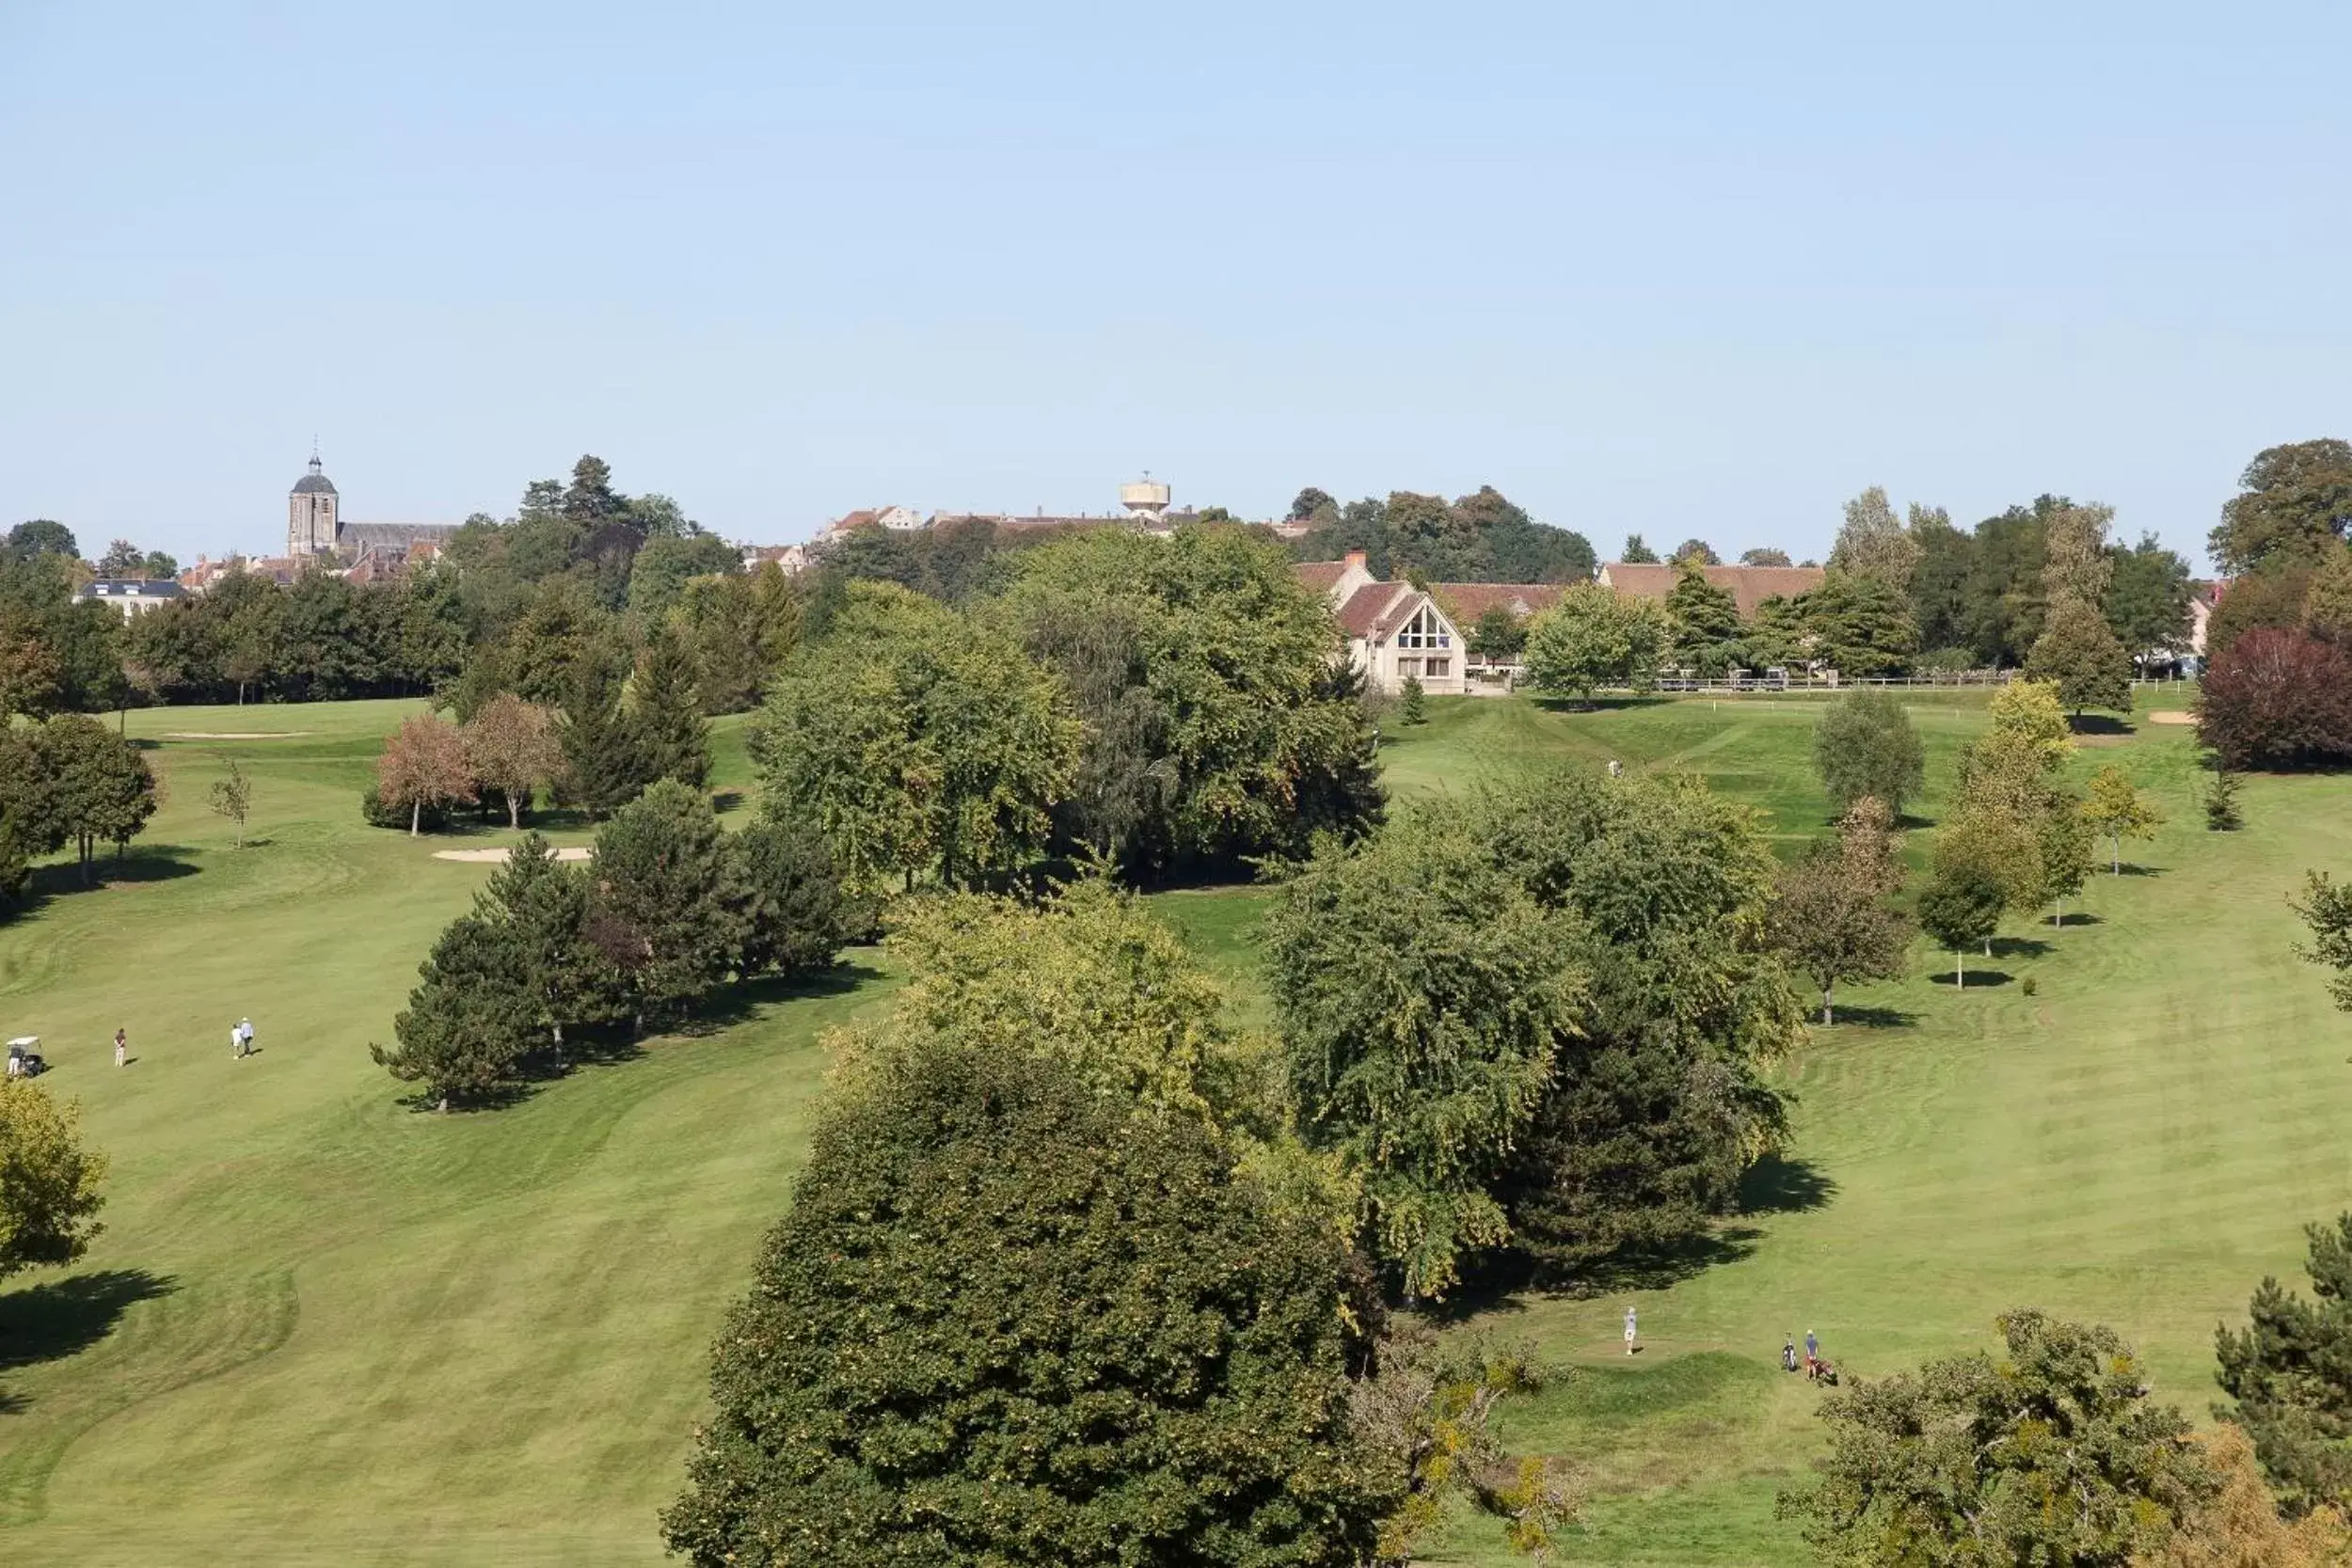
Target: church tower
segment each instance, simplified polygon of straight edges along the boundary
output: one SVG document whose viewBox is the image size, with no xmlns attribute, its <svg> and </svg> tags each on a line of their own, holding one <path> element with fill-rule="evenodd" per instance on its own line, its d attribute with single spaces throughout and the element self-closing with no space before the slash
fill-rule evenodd
<svg viewBox="0 0 2352 1568">
<path fill-rule="evenodd" d="M 295 483 L 290 495 L 288 544 L 288 556 L 297 558 L 336 551 L 340 527 L 338 512 L 339 496 L 333 483 L 323 474 L 321 459 L 314 448 L 306 475 Z"/>
</svg>

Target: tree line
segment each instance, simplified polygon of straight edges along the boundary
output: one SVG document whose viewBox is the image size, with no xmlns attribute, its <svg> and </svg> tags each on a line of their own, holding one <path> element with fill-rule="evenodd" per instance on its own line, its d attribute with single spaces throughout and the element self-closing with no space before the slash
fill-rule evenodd
<svg viewBox="0 0 2352 1568">
<path fill-rule="evenodd" d="M 666 779 L 618 809 L 598 832 L 586 865 L 566 864 L 536 832 L 526 833 L 466 913 L 446 927 L 420 970 L 420 982 L 393 1023 L 393 1045 L 370 1047 L 376 1062 L 443 1111 L 453 1102 L 496 1102 L 533 1076 L 560 1073 L 606 1033 L 625 1026 L 628 1039 L 690 1017 L 722 989 L 766 977 L 802 977 L 832 966 L 843 946 L 869 927 L 871 916 L 844 895 L 821 843 L 806 832 L 766 821 L 729 834 L 721 830 L 707 796 Z"/>
<path fill-rule="evenodd" d="M 1570 588 L 1519 633 L 1529 675 L 1540 687 L 1588 697 L 1600 687 L 1651 688 L 1667 669 L 1716 679 L 1732 669 L 1824 667 L 1854 678 L 2006 664 L 2057 683 L 2070 710 L 2125 707 L 2134 671 L 2185 644 L 2191 587 L 2186 563 L 2149 539 L 2127 550 L 2107 539 L 2112 511 L 2045 497 L 1963 534 L 1939 512 L 1915 507 L 1908 522 L 1897 517 L 1883 491 L 1873 488 L 1851 502 L 1820 586 L 1793 596 L 1769 595 L 1744 617 L 1732 593 L 1703 575 L 1715 552 L 1695 539 L 1677 560 L 1677 582 L 1661 603 L 1586 584 Z M 1487 654 L 1513 652 L 1502 626 L 1481 624 L 1472 648 Z"/>
<path fill-rule="evenodd" d="M 0 911 L 17 908 L 30 883 L 32 859 L 72 846 L 84 885 L 94 880 L 96 850 L 109 843 L 122 853 L 158 806 L 156 777 L 140 751 L 95 719 L 80 714 L 57 714 L 39 723 L 10 725 L 6 711 L 0 711 Z"/>
<path fill-rule="evenodd" d="M 1306 527 L 1291 547 L 1299 561 L 1330 561 L 1360 549 L 1375 578 L 1400 578 L 1419 581 L 1543 583 L 1586 581 L 1597 566 L 1594 549 L 1581 533 L 1541 523 L 1490 485 L 1449 501 L 1443 496 L 1400 491 L 1342 504 L 1319 487 L 1302 488 L 1290 508 L 1287 521 Z"/>
<path fill-rule="evenodd" d="M 654 630 L 664 627 L 685 642 L 711 712 L 749 708 L 794 635 L 798 597 L 779 570 L 745 574 L 737 549 L 700 529 L 666 496 L 629 496 L 612 488 L 609 466 L 584 455 L 567 482 L 534 481 L 509 519 L 476 514 L 452 534 L 442 558 L 362 585 L 323 569 L 300 569 L 288 585 L 255 571 L 230 570 L 199 593 L 123 620 L 107 605 L 72 598 L 84 573 L 71 531 L 45 521 L 18 525 L 0 550 L 0 702 L 20 712 L 99 711 L 138 703 L 295 701 L 426 694 L 470 707 L 464 679 L 472 672 L 477 691 L 516 689 L 542 702 L 567 679 L 585 648 L 627 663 Z"/>
</svg>

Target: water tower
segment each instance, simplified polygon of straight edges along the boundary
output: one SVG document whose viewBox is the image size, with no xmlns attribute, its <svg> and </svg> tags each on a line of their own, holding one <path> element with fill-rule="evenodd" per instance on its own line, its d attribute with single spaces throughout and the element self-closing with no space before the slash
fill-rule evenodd
<svg viewBox="0 0 2352 1568">
<path fill-rule="evenodd" d="M 1171 504 L 1172 495 L 1170 486 L 1166 483 L 1152 481 L 1147 469 L 1141 480 L 1122 484 L 1120 491 L 1120 501 L 1130 516 L 1136 521 L 1157 521 Z"/>
</svg>

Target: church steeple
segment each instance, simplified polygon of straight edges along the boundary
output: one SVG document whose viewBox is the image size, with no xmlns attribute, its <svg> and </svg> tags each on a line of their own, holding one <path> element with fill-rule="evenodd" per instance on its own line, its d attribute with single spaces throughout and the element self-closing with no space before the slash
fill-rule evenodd
<svg viewBox="0 0 2352 1568">
<path fill-rule="evenodd" d="M 325 475 L 315 442 L 306 474 L 295 482 L 290 494 L 288 553 L 294 558 L 336 551 L 340 531 L 339 496 L 332 483 Z"/>
</svg>

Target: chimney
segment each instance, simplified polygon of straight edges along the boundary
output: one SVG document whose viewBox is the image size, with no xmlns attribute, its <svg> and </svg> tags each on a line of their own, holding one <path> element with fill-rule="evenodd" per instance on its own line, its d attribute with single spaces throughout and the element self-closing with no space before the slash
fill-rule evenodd
<svg viewBox="0 0 2352 1568">
<path fill-rule="evenodd" d="M 1348 568 L 1367 569 L 1367 552 L 1363 550 L 1352 550 L 1345 553 L 1343 560 L 1343 565 Z"/>
</svg>

